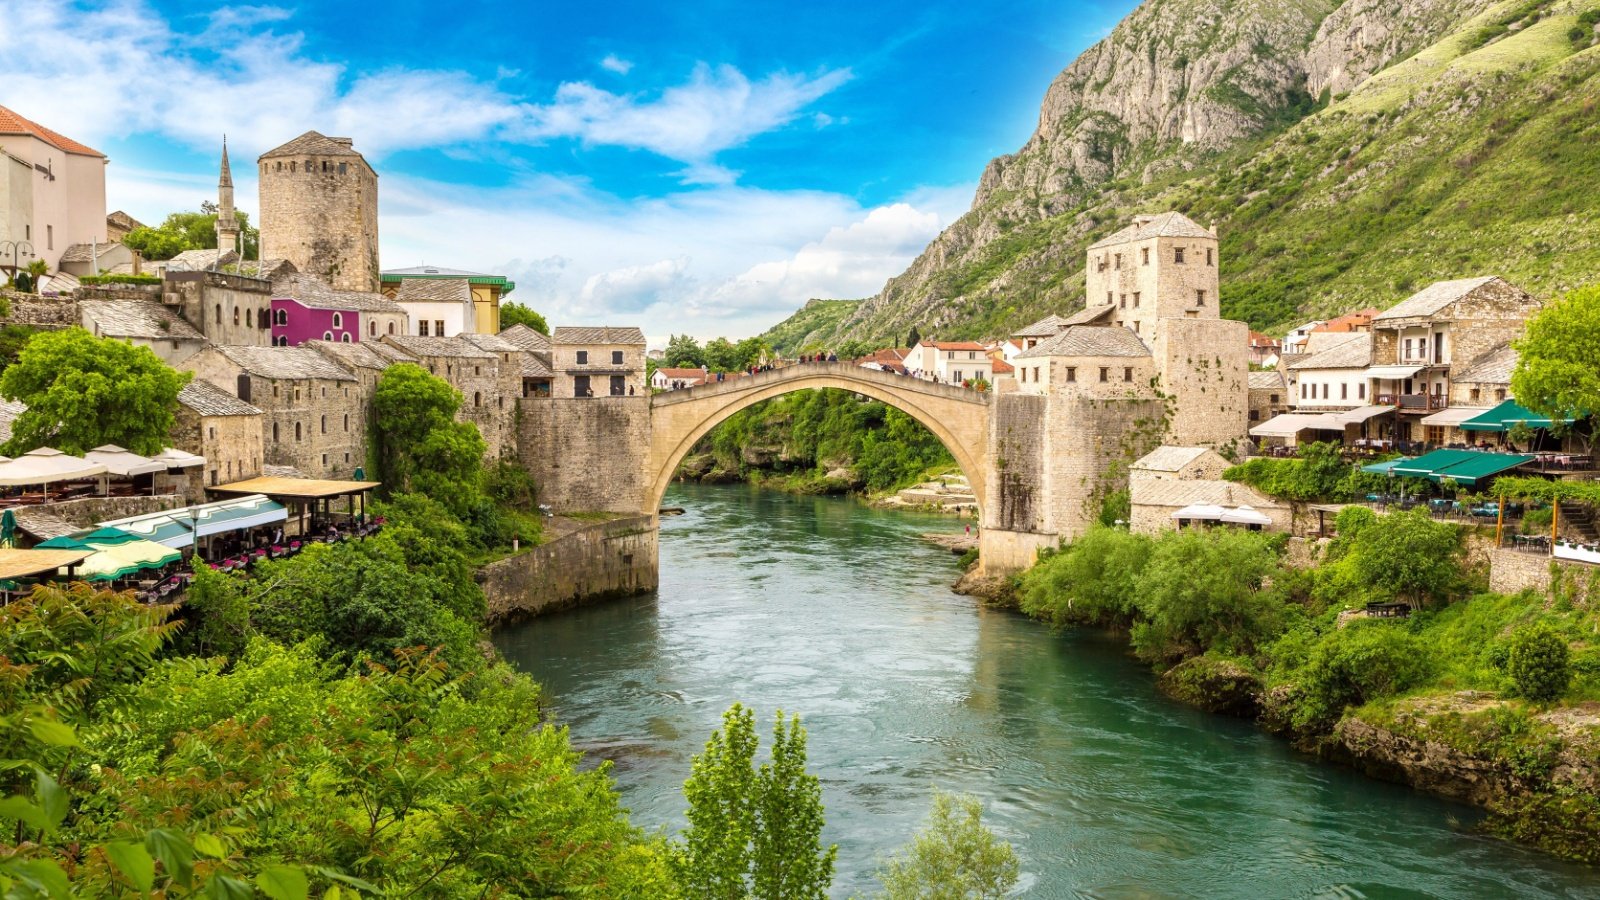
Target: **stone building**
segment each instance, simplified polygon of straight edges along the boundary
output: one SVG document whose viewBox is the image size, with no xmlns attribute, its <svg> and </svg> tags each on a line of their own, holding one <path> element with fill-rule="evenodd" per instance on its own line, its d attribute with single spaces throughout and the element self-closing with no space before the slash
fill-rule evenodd
<svg viewBox="0 0 1600 900">
<path fill-rule="evenodd" d="M 288 259 L 299 272 L 319 277 L 340 291 L 377 292 L 380 285 L 378 242 L 378 175 L 354 148 L 351 138 L 329 137 L 312 130 L 258 157 L 261 257 Z"/>
<path fill-rule="evenodd" d="M 463 397 L 458 419 L 476 424 L 488 447 L 488 456 L 492 459 L 515 451 L 515 428 L 517 404 L 520 399 L 522 366 L 521 351 L 508 342 L 493 337 L 492 349 L 483 348 L 464 337 L 424 337 L 404 335 L 384 338 L 384 342 L 401 350 L 416 360 L 417 364 L 451 384 Z M 493 336 L 472 335 L 479 339 Z"/>
<path fill-rule="evenodd" d="M 110 300 L 82 299 L 78 304 L 81 326 L 98 337 L 113 338 L 149 348 L 168 365 L 177 366 L 208 346 L 205 336 L 163 305 L 145 300 Z"/>
<path fill-rule="evenodd" d="M 1173 514 L 1196 505 L 1218 506 L 1230 511 L 1246 506 L 1270 519 L 1272 524 L 1263 530 L 1278 532 L 1291 532 L 1293 528 L 1293 512 L 1292 507 L 1246 485 L 1215 479 L 1173 479 L 1169 480 L 1141 480 L 1130 485 L 1130 530 L 1136 533 L 1154 534 L 1177 527 Z"/>
<path fill-rule="evenodd" d="M 1372 364 L 1373 335 L 1369 333 L 1346 334 L 1325 349 L 1307 355 L 1287 365 L 1291 401 L 1297 410 L 1311 412 L 1352 410 L 1374 402 L 1369 393 L 1368 369 Z"/>
<path fill-rule="evenodd" d="M 648 396 L 649 390 L 644 378 L 646 341 L 640 329 L 627 327 L 576 327 L 562 326 L 555 329 L 551 337 L 553 382 L 552 391 L 555 397 L 575 398 Z"/>
<path fill-rule="evenodd" d="M 271 338 L 274 346 L 296 346 L 310 339 L 348 343 L 407 334 L 407 310 L 375 292 L 335 290 L 319 278 L 303 274 L 292 274 L 273 282 L 271 306 L 272 312 Z"/>
<path fill-rule="evenodd" d="M 356 466 L 365 465 L 365 430 L 360 427 L 363 401 L 360 382 L 354 375 L 315 350 L 305 347 L 261 347 L 213 346 L 192 357 L 187 364 L 197 377 L 262 410 L 264 464 L 291 467 L 310 477 L 348 477 Z"/>
<path fill-rule="evenodd" d="M 0 242 L 23 242 L 30 250 L 8 244 L 0 257 L 0 266 L 25 268 L 33 258 L 45 260 L 52 272 L 58 269 L 61 255 L 74 243 L 107 243 L 105 171 L 109 160 L 101 153 L 4 107 L 0 107 L 0 194 Z"/>
<path fill-rule="evenodd" d="M 1252 427 L 1260 423 L 1265 422 L 1290 409 L 1287 383 L 1282 373 L 1274 369 L 1263 371 L 1249 371 L 1248 376 L 1249 393 L 1248 402 L 1248 421 Z"/>
<path fill-rule="evenodd" d="M 385 295 L 410 307 L 410 303 L 466 303 L 458 325 L 454 319 L 454 305 L 438 310 L 444 315 L 424 315 L 422 310 L 413 310 L 413 320 L 419 335 L 450 336 L 461 333 L 497 334 L 500 330 L 500 306 L 504 298 L 514 291 L 516 283 L 503 276 L 435 266 L 419 266 L 382 272 L 382 290 Z M 419 330 L 423 321 L 430 323 L 430 331 Z M 446 324 L 442 334 L 437 326 L 441 320 Z"/>
<path fill-rule="evenodd" d="M 174 309 L 213 343 L 232 346 L 269 346 L 271 341 L 271 283 L 262 279 L 209 270 L 168 270 L 164 277 L 162 303 Z"/>
<path fill-rule="evenodd" d="M 521 397 L 551 396 L 552 390 L 553 372 L 551 368 L 553 358 L 550 338 L 524 325 L 518 324 L 502 331 L 498 337 L 518 347 L 524 352 Z"/>
<path fill-rule="evenodd" d="M 118 210 L 106 215 L 106 233 L 108 241 L 121 242 L 123 238 L 133 230 L 144 227 L 144 224 L 122 210 Z"/>
<path fill-rule="evenodd" d="M 175 448 L 204 457 L 207 461 L 203 476 L 205 485 L 216 485 L 260 476 L 264 462 L 263 433 L 263 411 L 204 379 L 196 378 L 183 388 L 178 397 L 179 404 L 172 439 Z"/>
<path fill-rule="evenodd" d="M 71 245 L 59 256 L 58 270 L 79 277 L 106 274 L 134 274 L 140 260 L 132 250 L 118 242 L 82 243 Z"/>
<path fill-rule="evenodd" d="M 1133 463 L 1129 469 L 1130 486 L 1141 482 L 1187 480 L 1220 479 L 1222 475 L 1232 464 L 1218 453 L 1207 448 L 1163 446 L 1157 448 Z"/>
</svg>

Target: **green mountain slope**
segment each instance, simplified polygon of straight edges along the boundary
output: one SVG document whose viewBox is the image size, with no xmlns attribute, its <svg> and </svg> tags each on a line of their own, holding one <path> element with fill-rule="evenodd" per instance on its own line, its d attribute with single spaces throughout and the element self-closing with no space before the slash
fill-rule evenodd
<svg viewBox="0 0 1600 900">
<path fill-rule="evenodd" d="M 1241 40 L 1275 63 L 1243 74 L 1181 51 L 1195 27 L 1165 13 L 1201 5 L 1198 0 L 1149 0 L 1105 42 L 1126 45 L 1120 55 L 1097 46 L 1061 75 L 1048 95 L 1039 133 L 1016 155 L 990 164 L 972 211 L 952 225 L 912 267 L 833 326 L 808 329 L 813 340 L 890 340 L 916 324 L 925 335 L 992 338 L 1042 316 L 1082 306 L 1084 248 L 1137 213 L 1177 209 L 1222 231 L 1223 310 L 1267 332 L 1366 305 L 1389 306 L 1431 280 L 1495 273 L 1545 296 L 1600 279 L 1600 49 L 1596 45 L 1600 0 L 1419 1 L 1350 0 L 1329 13 L 1320 3 L 1213 4 L 1251 17 L 1270 7 L 1278 43 L 1267 46 L 1247 27 L 1218 53 L 1235 60 Z M 1105 112 L 1085 113 L 1104 94 L 1156 83 L 1172 69 L 1212 73 L 1198 82 L 1171 89 L 1114 126 Z M 1171 121 L 1232 121 L 1231 129 L 1203 141 L 1192 125 L 1161 131 Z M 1103 84 L 1084 84 L 1082 70 L 1101 73 Z M 1120 75 L 1118 65 L 1135 65 L 1137 77 Z"/>
</svg>

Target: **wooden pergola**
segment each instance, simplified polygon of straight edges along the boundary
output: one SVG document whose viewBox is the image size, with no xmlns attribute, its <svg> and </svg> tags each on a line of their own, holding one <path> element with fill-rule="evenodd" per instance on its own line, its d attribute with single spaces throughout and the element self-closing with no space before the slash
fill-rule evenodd
<svg viewBox="0 0 1600 900">
<path fill-rule="evenodd" d="M 69 578 L 73 569 L 91 554 L 81 550 L 29 549 L 0 548 L 0 582 L 15 582 L 21 579 L 32 578 L 55 577 L 61 568 L 67 569 Z M 7 590 L 3 592 L 8 599 L 16 592 Z"/>
<path fill-rule="evenodd" d="M 342 496 L 347 500 L 346 515 L 351 519 L 366 520 L 365 503 L 367 493 L 381 486 L 381 482 L 367 481 L 307 479 L 276 476 L 263 476 L 223 485 L 206 487 L 208 493 L 228 495 L 264 495 L 296 511 L 299 524 L 299 534 L 306 535 L 308 510 L 313 524 L 330 521 L 334 513 L 331 507 L 333 501 Z"/>
</svg>

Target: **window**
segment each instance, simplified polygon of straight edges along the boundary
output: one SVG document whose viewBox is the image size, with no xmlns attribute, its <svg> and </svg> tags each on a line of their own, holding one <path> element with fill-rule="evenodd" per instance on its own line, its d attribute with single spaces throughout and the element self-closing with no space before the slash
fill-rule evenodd
<svg viewBox="0 0 1600 900">
<path fill-rule="evenodd" d="M 344 431 L 348 433 L 350 425 L 349 420 L 349 415 L 347 412 L 343 417 L 343 421 Z"/>
<path fill-rule="evenodd" d="M 1507 397 L 1507 393 L 1506 389 L 1501 388 L 1496 390 L 1496 399 L 1500 401 L 1504 401 Z"/>
<path fill-rule="evenodd" d="M 223 321 L 223 317 L 220 302 L 214 306 L 214 321 L 217 325 L 221 325 Z"/>
<path fill-rule="evenodd" d="M 377 336 L 377 325 L 376 321 L 369 322 L 369 336 Z"/>
<path fill-rule="evenodd" d="M 1259 421 L 1260 415 L 1259 410 L 1253 409 L 1249 411 L 1249 421 L 1254 422 Z"/>
<path fill-rule="evenodd" d="M 1272 404 L 1278 404 L 1280 401 L 1280 395 L 1276 394 L 1271 394 L 1269 397 L 1269 402 Z"/>
<path fill-rule="evenodd" d="M 320 429 L 321 433 L 325 434 L 327 433 L 326 420 L 326 415 L 324 414 L 320 416 Z"/>
<path fill-rule="evenodd" d="M 297 163 L 294 161 L 290 161 L 290 172 L 293 173 L 297 171 Z"/>
<path fill-rule="evenodd" d="M 418 325 L 418 336 L 429 336 L 429 322 L 426 320 L 419 320 Z"/>
<path fill-rule="evenodd" d="M 1120 294 L 1119 304 L 1120 308 L 1125 309 L 1127 308 L 1127 302 L 1128 298 L 1126 293 Z"/>
<path fill-rule="evenodd" d="M 396 333 L 396 325 L 393 321 L 388 324 L 388 334 L 393 335 Z"/>
<path fill-rule="evenodd" d="M 233 324 L 236 328 L 240 323 L 240 312 L 238 308 L 234 306 L 232 313 Z"/>
<path fill-rule="evenodd" d="M 1099 381 L 1104 383 L 1109 381 L 1109 367 L 1099 367 Z"/>
<path fill-rule="evenodd" d="M 435 320 L 435 336 L 446 336 L 445 331 L 444 320 Z"/>
<path fill-rule="evenodd" d="M 1141 299 L 1141 293 L 1137 291 L 1133 293 L 1133 308 L 1139 308 Z"/>
<path fill-rule="evenodd" d="M 580 350 L 576 352 L 576 360 L 577 364 L 582 365 L 588 364 L 588 351 Z"/>
<path fill-rule="evenodd" d="M 610 396 L 624 396 L 626 393 L 625 377 L 620 375 L 612 375 L 609 380 Z"/>
<path fill-rule="evenodd" d="M 1142 248 L 1141 252 L 1143 265 L 1148 265 L 1150 261 L 1150 255 L 1149 248 Z"/>
<path fill-rule="evenodd" d="M 338 175 L 347 175 L 347 163 L 341 161 L 338 165 Z"/>
<path fill-rule="evenodd" d="M 321 457 L 321 463 L 324 468 L 328 465 L 328 459 L 327 454 L 323 453 Z"/>
<path fill-rule="evenodd" d="M 1076 367 L 1068 367 L 1066 370 L 1066 382 L 1076 382 Z"/>
<path fill-rule="evenodd" d="M 1137 320 L 1132 323 L 1133 325 L 1133 329 L 1136 334 L 1139 334 L 1141 330 L 1141 323 Z"/>
<path fill-rule="evenodd" d="M 1211 248 L 1207 248 L 1206 253 L 1206 266 L 1214 266 L 1214 250 Z"/>
<path fill-rule="evenodd" d="M 47 249 L 53 250 L 53 225 L 47 224 Z"/>
<path fill-rule="evenodd" d="M 274 443 L 279 443 L 279 425 L 275 421 L 272 426 L 272 439 Z"/>
<path fill-rule="evenodd" d="M 1097 271 L 1105 271 L 1107 267 L 1107 259 L 1103 254 L 1098 262 Z"/>
<path fill-rule="evenodd" d="M 474 402 L 474 407 L 477 408 L 481 407 L 481 392 L 474 392 L 473 398 Z"/>
<path fill-rule="evenodd" d="M 280 393 L 279 385 L 275 381 L 273 384 L 273 394 L 274 398 L 279 397 Z"/>
<path fill-rule="evenodd" d="M 1033 380 L 1036 384 L 1040 379 L 1040 370 L 1038 366 L 1033 369 Z"/>
<path fill-rule="evenodd" d="M 1203 289 L 1198 289 L 1196 293 L 1196 305 L 1201 307 L 1205 306 L 1206 296 L 1206 291 Z"/>
<path fill-rule="evenodd" d="M 1122 267 L 1122 254 L 1119 253 L 1114 256 L 1114 269 L 1119 271 Z"/>
<path fill-rule="evenodd" d="M 300 388 L 296 387 L 293 392 L 293 398 L 297 403 L 300 399 Z"/>
<path fill-rule="evenodd" d="M 1348 383 L 1342 383 L 1341 385 L 1340 396 L 1341 400 L 1348 399 Z"/>
<path fill-rule="evenodd" d="M 1185 263 L 1185 248 L 1180 247 L 1175 248 L 1174 259 L 1175 264 L 1181 265 Z"/>
<path fill-rule="evenodd" d="M 1329 399 L 1330 393 L 1330 385 L 1326 384 L 1322 384 L 1322 399 Z"/>
<path fill-rule="evenodd" d="M 624 361 L 624 352 L 619 350 L 611 352 L 611 361 L 613 365 L 622 365 Z"/>
<path fill-rule="evenodd" d="M 302 440 L 302 430 L 301 423 L 297 422 L 295 424 L 295 441 L 298 442 Z"/>
<path fill-rule="evenodd" d="M 590 376 L 584 375 L 580 375 L 574 377 L 574 397 L 587 397 L 592 396 L 592 391 L 590 387 Z"/>
<path fill-rule="evenodd" d="M 333 335 L 331 331 L 325 331 L 323 336 L 323 340 L 328 341 L 333 341 Z"/>
<path fill-rule="evenodd" d="M 1107 291 L 1106 305 L 1111 305 L 1114 303 L 1113 292 L 1111 291 Z"/>
<path fill-rule="evenodd" d="M 352 343 L 352 336 L 350 332 L 342 332 L 340 336 L 340 341 L 344 343 Z"/>
<path fill-rule="evenodd" d="M 1133 373 L 1134 371 L 1132 367 L 1125 367 L 1124 369 L 1123 378 L 1124 382 L 1133 382 Z"/>
<path fill-rule="evenodd" d="M 1365 399 L 1366 397 L 1367 387 L 1365 383 L 1358 384 L 1358 399 Z"/>
<path fill-rule="evenodd" d="M 1304 383 L 1300 387 L 1300 397 L 1302 400 L 1307 399 L 1307 387 Z"/>
<path fill-rule="evenodd" d="M 1475 403 L 1480 401 L 1481 390 L 1477 388 L 1470 389 L 1470 401 Z"/>
<path fill-rule="evenodd" d="M 237 377 L 236 388 L 237 397 L 246 402 L 250 402 L 252 383 L 249 374 L 241 374 Z"/>
<path fill-rule="evenodd" d="M 208 429 L 209 438 L 212 440 L 216 440 L 216 430 L 215 426 L 210 426 Z"/>
<path fill-rule="evenodd" d="M 333 328 L 343 328 L 342 317 L 342 313 L 338 312 L 334 312 L 332 318 L 332 324 Z"/>
</svg>

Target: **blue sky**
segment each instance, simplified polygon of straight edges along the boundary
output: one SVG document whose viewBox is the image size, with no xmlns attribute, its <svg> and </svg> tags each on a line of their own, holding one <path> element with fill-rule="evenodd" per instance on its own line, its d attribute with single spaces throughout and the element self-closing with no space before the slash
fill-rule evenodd
<svg viewBox="0 0 1600 900">
<path fill-rule="evenodd" d="M 733 2 L 568 4 L 305 3 L 251 6 L 156 0 L 85 4 L 45 0 L 3 0 L 0 46 L 47 48 L 49 52 L 0 54 L 0 103 L 109 154 L 108 203 L 148 222 L 213 195 L 219 136 L 229 133 L 241 209 L 255 211 L 254 156 L 309 129 L 349 136 L 380 172 L 380 243 L 385 268 L 430 263 L 509 274 L 520 283 L 515 296 L 563 323 L 641 324 L 654 340 L 671 333 L 742 336 L 770 326 L 813 296 L 858 297 L 873 294 L 966 207 L 986 161 L 1022 146 L 1036 124 L 1039 102 L 1052 77 L 1136 5 L 1132 0 L 992 0 L 986 3 L 892 0 L 765 5 Z"/>
</svg>

